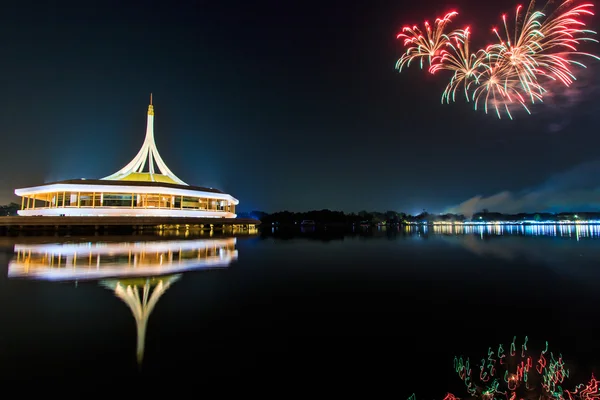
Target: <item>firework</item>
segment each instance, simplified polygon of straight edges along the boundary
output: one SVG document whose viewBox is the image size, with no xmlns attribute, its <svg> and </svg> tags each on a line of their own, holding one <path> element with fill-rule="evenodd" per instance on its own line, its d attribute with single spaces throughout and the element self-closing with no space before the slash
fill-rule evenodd
<svg viewBox="0 0 600 400">
<path fill-rule="evenodd" d="M 484 71 L 477 75 L 477 81 L 473 84 L 472 97 L 475 111 L 482 107 L 486 113 L 493 107 L 499 119 L 504 111 L 512 120 L 511 106 L 520 105 L 530 114 L 527 104 L 531 103 L 542 102 L 543 95 L 546 90 L 539 83 L 535 75 L 530 75 L 526 69 L 506 62 L 505 58 L 498 58 L 488 49 L 483 51 L 485 62 L 480 63 Z"/>
<path fill-rule="evenodd" d="M 514 23 L 510 23 L 506 15 L 502 15 L 503 29 L 492 29 L 497 42 L 477 51 L 470 50 L 471 34 L 469 27 L 448 32 L 448 26 L 456 11 L 436 20 L 433 29 L 425 22 L 425 35 L 416 27 L 403 29 L 397 38 L 402 38 L 407 49 L 397 63 L 396 68 L 400 71 L 418 58 L 423 68 L 424 60 L 428 61 L 430 74 L 447 69 L 453 73 L 442 95 L 442 103 L 456 100 L 456 92 L 462 91 L 466 100 L 473 103 L 475 109 L 483 109 L 486 113 L 492 108 L 499 118 L 505 113 L 512 119 L 511 107 L 520 106 L 529 112 L 528 105 L 542 102 L 547 85 L 557 82 L 569 87 L 576 79 L 573 67 L 586 67 L 579 59 L 583 57 L 600 58 L 593 54 L 580 51 L 579 46 L 586 42 L 599 42 L 591 37 L 595 32 L 588 29 L 582 19 L 593 15 L 592 4 L 572 5 L 572 0 L 566 0 L 551 13 L 545 12 L 552 4 L 551 0 L 542 11 L 535 11 L 535 0 L 531 0 L 527 10 L 518 5 L 514 17 Z"/>
<path fill-rule="evenodd" d="M 423 63 L 426 57 L 430 65 L 433 58 L 445 47 L 446 43 L 450 40 L 450 36 L 444 32 L 447 25 L 451 22 L 451 18 L 459 14 L 455 11 L 447 13 L 443 18 L 437 18 L 434 23 L 433 28 L 428 21 L 424 21 L 425 30 L 424 34 L 417 26 L 403 28 L 401 33 L 397 35 L 397 39 L 403 39 L 403 45 L 408 48 L 405 53 L 397 62 L 396 67 L 400 72 L 405 65 L 408 67 L 413 60 L 419 59 L 421 68 L 423 68 Z"/>
<path fill-rule="evenodd" d="M 464 90 L 465 98 L 469 100 L 468 90 L 471 82 L 478 82 L 483 61 L 482 53 L 472 54 L 469 47 L 470 31 L 469 27 L 454 31 L 446 44 L 447 49 L 441 50 L 439 54 L 431 59 L 432 64 L 428 70 L 432 73 L 442 70 L 449 70 L 455 72 L 442 95 L 442 103 L 445 101 L 450 102 L 450 100 L 455 101 L 456 91 L 462 86 Z"/>
<path fill-rule="evenodd" d="M 579 52 L 576 48 L 583 42 L 589 41 L 598 42 L 586 35 L 596 34 L 592 30 L 582 29 L 586 26 L 579 18 L 588 15 L 593 15 L 592 4 L 585 4 L 570 8 L 566 7 L 572 2 L 568 0 L 559 6 L 555 12 L 547 17 L 543 11 L 534 11 L 535 0 L 531 2 L 526 12 L 522 15 L 522 6 L 516 8 L 514 33 L 511 37 L 506 15 L 502 16 L 504 31 L 504 36 L 499 33 L 497 29 L 493 30 L 499 42 L 488 49 L 491 58 L 501 63 L 505 68 L 513 70 L 525 86 L 543 76 L 559 81 L 568 86 L 576 79 L 570 68 L 572 65 L 585 66 L 571 57 L 586 56 L 597 57 L 587 53 Z"/>
</svg>

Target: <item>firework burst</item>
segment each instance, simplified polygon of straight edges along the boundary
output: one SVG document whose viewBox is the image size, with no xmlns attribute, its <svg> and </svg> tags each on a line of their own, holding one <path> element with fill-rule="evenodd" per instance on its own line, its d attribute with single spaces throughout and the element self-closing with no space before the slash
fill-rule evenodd
<svg viewBox="0 0 600 400">
<path fill-rule="evenodd" d="M 475 109 L 483 109 L 486 113 L 493 109 L 499 118 L 506 113 L 512 120 L 511 107 L 520 106 L 529 112 L 528 105 L 542 102 L 548 83 L 557 82 L 569 87 L 576 79 L 574 68 L 586 66 L 579 60 L 583 57 L 600 58 L 593 54 L 580 51 L 579 46 L 586 42 L 599 42 L 591 36 L 597 33 L 588 29 L 582 19 L 593 15 L 592 4 L 573 5 L 573 0 L 564 1 L 550 13 L 546 11 L 554 5 L 552 0 L 540 11 L 535 10 L 535 0 L 532 0 L 526 10 L 519 5 L 512 20 L 502 14 L 502 29 L 493 28 L 496 43 L 476 51 L 470 49 L 471 35 L 470 28 L 448 31 L 448 26 L 456 11 L 436 20 L 433 29 L 425 22 L 425 35 L 416 27 L 411 28 L 405 27 L 398 37 L 402 39 L 407 50 L 397 62 L 396 68 L 400 71 L 414 60 L 419 59 L 422 69 L 425 59 L 429 64 L 429 73 L 445 70 L 452 71 L 452 76 L 442 95 L 442 103 L 456 100 L 456 92 L 462 91 L 466 100 L 472 102 Z"/>
<path fill-rule="evenodd" d="M 408 49 L 397 62 L 396 67 L 400 72 L 404 66 L 408 67 L 413 60 L 419 59 L 421 68 L 423 68 L 424 60 L 427 59 L 430 66 L 433 57 L 440 53 L 450 39 L 450 36 L 445 33 L 446 26 L 451 22 L 451 18 L 459 14 L 455 11 L 447 13 L 443 18 L 437 18 L 432 27 L 427 20 L 424 23 L 425 30 L 423 33 L 416 25 L 412 27 L 403 27 L 402 32 L 397 35 L 397 39 L 402 39 L 404 45 Z"/>
<path fill-rule="evenodd" d="M 446 102 L 455 101 L 456 92 L 462 86 L 467 102 L 469 98 L 468 90 L 472 82 L 478 83 L 484 59 L 480 50 L 477 54 L 471 53 L 469 48 L 470 28 L 468 27 L 464 29 L 453 31 L 451 35 L 451 39 L 446 42 L 446 49 L 440 51 L 439 55 L 432 58 L 432 64 L 428 70 L 432 73 L 442 70 L 449 70 L 454 72 L 454 73 L 442 96 L 442 103 Z"/>
</svg>

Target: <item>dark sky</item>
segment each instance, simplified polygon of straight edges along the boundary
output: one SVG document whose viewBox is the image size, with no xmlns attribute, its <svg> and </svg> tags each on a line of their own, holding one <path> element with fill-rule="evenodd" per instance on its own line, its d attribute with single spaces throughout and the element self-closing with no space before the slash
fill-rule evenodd
<svg viewBox="0 0 600 400">
<path fill-rule="evenodd" d="M 90 1 L 66 2 L 21 1 L 4 4 L 0 17 L 1 78 L 0 117 L 1 147 L 0 204 L 14 200 L 13 189 L 67 178 L 99 178 L 115 172 L 132 159 L 143 142 L 149 93 L 153 92 L 156 111 L 155 133 L 159 150 L 172 171 L 189 184 L 217 187 L 239 198 L 242 212 L 257 209 L 269 212 L 286 209 L 297 211 L 326 208 L 347 211 L 365 210 L 439 211 L 479 194 L 486 197 L 505 190 L 516 192 L 542 184 L 554 175 L 598 158 L 600 111 L 598 93 L 600 65 L 591 63 L 573 90 L 533 110 L 533 116 L 517 112 L 515 122 L 478 112 L 463 102 L 442 106 L 439 99 L 448 77 L 429 75 L 415 67 L 398 74 L 393 67 L 403 48 L 395 36 L 404 24 L 420 23 L 456 7 L 461 13 L 453 26 L 469 24 L 484 46 L 492 39 L 490 29 L 516 1 L 446 0 L 345 2 L 329 0 L 231 1 Z"/>
</svg>

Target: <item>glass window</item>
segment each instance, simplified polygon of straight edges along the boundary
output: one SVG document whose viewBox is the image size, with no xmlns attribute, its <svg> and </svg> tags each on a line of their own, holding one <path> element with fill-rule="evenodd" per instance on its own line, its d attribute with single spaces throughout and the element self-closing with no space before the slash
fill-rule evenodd
<svg viewBox="0 0 600 400">
<path fill-rule="evenodd" d="M 66 195 L 66 201 L 65 205 L 68 206 L 73 207 L 77 207 L 77 201 L 78 193 L 76 192 L 67 192 Z"/>
<path fill-rule="evenodd" d="M 80 207 L 92 207 L 93 203 L 93 193 L 81 193 L 80 195 L 80 199 L 79 203 Z"/>
<path fill-rule="evenodd" d="M 160 206 L 161 195 L 148 194 L 146 195 L 145 196 L 145 207 L 150 208 L 159 208 Z"/>
<path fill-rule="evenodd" d="M 103 206 L 108 207 L 131 207 L 132 203 L 132 194 L 103 194 Z"/>
<path fill-rule="evenodd" d="M 64 192 L 60 192 L 58 194 L 57 192 L 56 203 L 57 207 L 63 207 Z"/>
<path fill-rule="evenodd" d="M 199 199 L 194 197 L 185 197 L 184 195 L 183 200 L 183 208 L 186 209 L 195 209 L 199 208 Z"/>
<path fill-rule="evenodd" d="M 174 208 L 181 208 L 181 196 L 175 196 L 174 199 Z"/>
</svg>

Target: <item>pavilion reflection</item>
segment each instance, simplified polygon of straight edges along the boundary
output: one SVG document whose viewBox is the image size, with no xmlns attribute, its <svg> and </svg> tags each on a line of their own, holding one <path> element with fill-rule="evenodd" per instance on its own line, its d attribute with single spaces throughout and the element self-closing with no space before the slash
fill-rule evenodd
<svg viewBox="0 0 600 400">
<path fill-rule="evenodd" d="M 97 280 L 112 277 L 138 277 L 163 275 L 205 268 L 226 266 L 237 258 L 236 237 L 228 238 L 192 240 L 171 240 L 136 242 L 95 242 L 71 243 L 14 244 L 14 256 L 9 264 L 8 273 L 9 278 L 21 277 L 35 279 L 64 281 L 79 280 Z"/>
<path fill-rule="evenodd" d="M 128 306 L 135 320 L 137 333 L 137 361 L 141 365 L 144 355 L 146 331 L 148 320 L 158 301 L 165 292 L 188 271 L 217 268 L 226 268 L 237 258 L 236 237 L 218 239 L 150 241 L 144 242 L 124 242 L 15 244 L 13 258 L 9 263 L 8 278 L 18 278 L 67 282 L 84 280 L 97 282 L 103 287 L 110 290 Z"/>
</svg>

